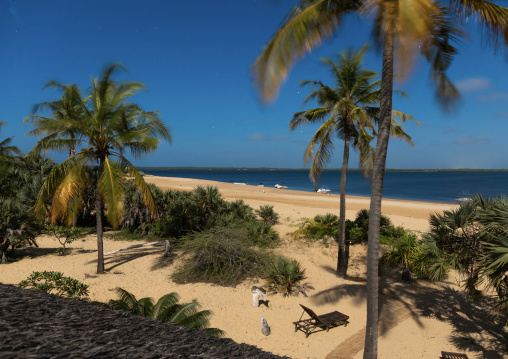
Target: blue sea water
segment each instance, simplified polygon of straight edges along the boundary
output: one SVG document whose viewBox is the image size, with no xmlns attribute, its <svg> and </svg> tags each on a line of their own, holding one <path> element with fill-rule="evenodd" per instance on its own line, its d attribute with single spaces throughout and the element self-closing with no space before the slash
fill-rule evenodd
<svg viewBox="0 0 508 359">
<path fill-rule="evenodd" d="M 480 193 L 486 197 L 497 197 L 508 194 L 508 171 L 451 171 L 442 170 L 438 171 L 387 171 L 385 174 L 383 194 L 384 198 L 451 203 L 456 203 L 456 196 L 466 193 L 472 194 Z M 233 183 L 234 182 L 244 182 L 251 185 L 263 184 L 267 187 L 274 187 L 276 183 L 288 186 L 290 190 L 313 191 L 314 187 L 309 178 L 309 170 L 247 169 L 170 169 L 139 168 L 145 173 L 157 176 L 191 178 Z M 370 180 L 363 178 L 359 170 L 348 170 L 346 195 L 370 196 Z M 326 185 L 334 193 L 338 194 L 340 190 L 340 170 L 328 170 L 323 173 L 319 182 L 320 186 Z"/>
</svg>

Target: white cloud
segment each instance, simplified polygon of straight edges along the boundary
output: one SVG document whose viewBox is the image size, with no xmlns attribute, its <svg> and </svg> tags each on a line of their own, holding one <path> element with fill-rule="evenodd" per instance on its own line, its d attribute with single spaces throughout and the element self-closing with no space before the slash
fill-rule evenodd
<svg viewBox="0 0 508 359">
<path fill-rule="evenodd" d="M 492 102 L 507 99 L 508 97 L 508 93 L 506 92 L 496 92 L 498 93 L 494 93 L 487 95 L 483 95 L 478 97 L 478 100 L 484 102 Z"/>
<path fill-rule="evenodd" d="M 453 142 L 454 144 L 468 146 L 477 144 L 482 143 L 486 143 L 490 142 L 488 138 L 482 137 L 470 136 L 468 136 L 457 140 Z"/>
<path fill-rule="evenodd" d="M 474 78 L 469 78 L 459 81 L 456 82 L 456 86 L 460 92 L 469 92 L 473 91 L 486 89 L 490 88 L 491 84 L 491 80 L 485 77 L 472 77 Z"/>
</svg>

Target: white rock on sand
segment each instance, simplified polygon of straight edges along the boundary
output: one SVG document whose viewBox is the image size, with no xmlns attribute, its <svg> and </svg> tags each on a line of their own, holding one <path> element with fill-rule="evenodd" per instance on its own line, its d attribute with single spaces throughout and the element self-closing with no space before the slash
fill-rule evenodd
<svg viewBox="0 0 508 359">
<path fill-rule="evenodd" d="M 191 190 L 198 185 L 217 185 L 226 200 L 241 199 L 256 209 L 261 205 L 271 204 L 279 215 L 282 223 L 274 226 L 286 243 L 276 250 L 288 257 L 298 259 L 306 270 L 307 279 L 315 288 L 306 299 L 302 296 L 285 298 L 280 295 L 267 295 L 268 306 L 253 307 L 251 287 L 264 285 L 260 280 L 249 280 L 231 289 L 202 283 L 181 285 L 171 282 L 170 275 L 179 264 L 178 258 L 171 266 L 157 266 L 165 247 L 145 247 L 117 253 L 106 258 L 107 274 L 96 276 L 96 265 L 96 237 L 92 235 L 71 244 L 72 253 L 63 257 L 52 254 L 23 259 L 17 262 L 1 266 L 0 282 L 16 284 L 34 271 L 50 270 L 60 271 L 89 285 L 91 300 L 107 301 L 117 296 L 112 290 L 119 286 L 134 294 L 139 298 L 149 296 L 156 299 L 175 290 L 181 297 L 181 301 L 198 300 L 204 308 L 212 311 L 211 326 L 226 330 L 226 336 L 236 341 L 254 345 L 271 352 L 296 358 L 361 358 L 366 320 L 365 282 L 366 274 L 366 245 L 352 246 L 349 272 L 350 280 L 342 280 L 335 276 L 337 249 L 333 242 L 326 246 L 322 241 L 311 243 L 290 240 L 288 234 L 294 231 L 301 218 L 329 212 L 338 215 L 339 201 L 338 195 L 322 196 L 318 194 L 251 186 L 240 186 L 209 181 L 175 178 L 148 177 L 146 182 L 152 182 L 164 189 Z M 461 316 L 466 325 L 470 314 L 484 313 L 481 307 L 473 307 L 462 300 L 453 279 L 441 284 L 428 284 L 419 282 L 401 283 L 399 273 L 385 274 L 381 278 L 381 331 L 383 335 L 379 340 L 379 358 L 439 358 L 441 350 L 465 352 L 453 346 L 458 322 L 453 316 Z M 406 201 L 383 200 L 383 213 L 389 216 L 394 224 L 421 231 L 427 230 L 428 214 L 449 209 L 452 205 Z M 303 332 L 294 332 L 293 321 L 297 321 L 302 313 L 300 303 L 321 314 L 337 310 L 350 316 L 349 325 L 313 334 L 306 338 Z M 353 219 L 357 211 L 369 206 L 369 198 L 348 197 L 347 218 Z M 480 346 L 495 348 L 500 345 L 492 335 L 484 331 L 471 334 Z M 106 240 L 104 244 L 105 253 L 130 246 L 133 242 Z M 42 235 L 37 241 L 42 249 L 58 248 L 58 242 Z M 259 328 L 260 316 L 265 316 L 272 333 L 265 337 Z M 432 313 L 436 307 L 445 311 L 439 321 Z"/>
</svg>

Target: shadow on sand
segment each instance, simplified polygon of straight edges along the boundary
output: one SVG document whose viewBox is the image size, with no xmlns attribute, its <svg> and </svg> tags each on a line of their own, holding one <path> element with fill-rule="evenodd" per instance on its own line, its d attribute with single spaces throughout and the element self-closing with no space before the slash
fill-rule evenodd
<svg viewBox="0 0 508 359">
<path fill-rule="evenodd" d="M 380 315 L 380 332 L 381 336 L 394 325 L 388 325 L 384 328 L 382 318 L 394 319 L 398 316 L 403 320 L 410 318 L 403 313 L 410 312 L 410 317 L 417 322 L 419 326 L 424 326 L 418 317 L 430 317 L 450 324 L 455 328 L 449 336 L 449 341 L 459 349 L 477 353 L 477 358 L 502 358 L 504 354 L 508 352 L 508 335 L 505 330 L 503 320 L 487 309 L 488 305 L 484 303 L 480 306 L 466 299 L 464 293 L 453 289 L 443 283 L 432 286 L 422 286 L 415 281 L 407 283 L 380 281 L 379 309 Z M 356 305 L 362 305 L 366 300 L 366 284 L 352 283 L 345 283 L 314 294 L 311 299 L 317 305 L 339 302 L 340 299 L 347 297 L 353 298 Z"/>
</svg>

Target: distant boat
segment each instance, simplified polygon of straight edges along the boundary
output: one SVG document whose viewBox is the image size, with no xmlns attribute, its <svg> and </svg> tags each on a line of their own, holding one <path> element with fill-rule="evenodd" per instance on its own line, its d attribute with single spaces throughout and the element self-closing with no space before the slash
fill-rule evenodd
<svg viewBox="0 0 508 359">
<path fill-rule="evenodd" d="M 463 193 L 460 195 L 456 196 L 456 202 L 460 203 L 458 204 L 466 203 L 472 200 L 473 195 L 469 193 Z"/>
<path fill-rule="evenodd" d="M 247 185 L 247 183 L 243 182 L 235 182 L 232 184 L 241 185 Z"/>
<path fill-rule="evenodd" d="M 264 187 L 264 184 L 262 183 L 260 183 L 256 186 L 260 187 Z"/>
<path fill-rule="evenodd" d="M 286 189 L 289 187 L 282 185 L 277 184 L 276 183 L 275 188 L 280 189 Z"/>
<path fill-rule="evenodd" d="M 330 190 L 327 186 L 324 186 L 320 188 L 315 192 L 320 193 L 327 193 L 331 192 L 331 188 Z"/>
</svg>

